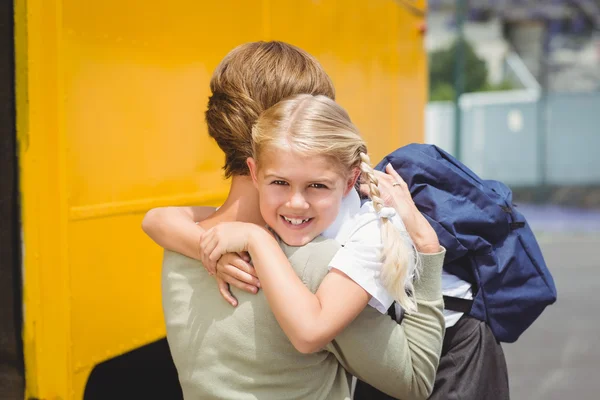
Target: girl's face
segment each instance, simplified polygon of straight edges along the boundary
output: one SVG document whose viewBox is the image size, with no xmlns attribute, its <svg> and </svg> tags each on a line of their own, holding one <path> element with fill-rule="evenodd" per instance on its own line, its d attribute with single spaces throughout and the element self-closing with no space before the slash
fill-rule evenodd
<svg viewBox="0 0 600 400">
<path fill-rule="evenodd" d="M 253 181 L 259 193 L 260 211 L 265 221 L 279 236 L 287 244 L 293 246 L 303 246 L 311 241 L 333 223 L 339 211 L 342 198 L 352 189 L 358 173 L 350 174 L 350 177 L 343 176 L 329 158 L 321 157 L 307 157 L 288 150 L 274 150 L 266 154 L 261 158 L 259 167 L 254 159 L 248 158 L 248 164 Z"/>
</svg>

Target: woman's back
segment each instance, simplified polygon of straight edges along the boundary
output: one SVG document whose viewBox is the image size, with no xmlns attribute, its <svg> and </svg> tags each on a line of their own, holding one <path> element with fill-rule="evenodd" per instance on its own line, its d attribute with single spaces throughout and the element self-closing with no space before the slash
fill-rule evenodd
<svg viewBox="0 0 600 400">
<path fill-rule="evenodd" d="M 332 353 L 323 350 L 312 354 L 301 354 L 296 350 L 278 324 L 263 294 L 254 295 L 239 291 L 234 291 L 240 305 L 234 308 L 223 300 L 212 277 L 207 274 L 201 263 L 176 253 L 167 251 L 164 258 L 162 279 L 163 307 L 167 330 L 167 337 L 185 398 L 254 399 L 340 399 L 349 398 L 349 377 Z M 315 290 L 328 271 L 328 264 L 339 247 L 335 242 L 318 238 L 302 248 L 284 248 L 297 274 Z M 311 267 L 307 273 L 311 276 L 304 276 L 304 269 L 310 257 Z"/>
</svg>

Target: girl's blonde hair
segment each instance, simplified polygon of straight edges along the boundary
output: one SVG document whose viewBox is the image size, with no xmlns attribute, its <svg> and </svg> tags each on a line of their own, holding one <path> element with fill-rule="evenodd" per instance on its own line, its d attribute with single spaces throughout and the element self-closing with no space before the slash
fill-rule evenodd
<svg viewBox="0 0 600 400">
<path fill-rule="evenodd" d="M 288 149 L 299 154 L 312 157 L 319 156 L 328 158 L 338 167 L 341 175 L 349 178 L 356 169 L 360 169 L 364 181 L 368 183 L 374 207 L 380 218 L 383 249 L 382 254 L 383 267 L 380 276 L 385 287 L 407 312 L 417 311 L 414 296 L 413 278 L 416 273 L 416 255 L 412 241 L 406 231 L 402 232 L 395 227 L 387 213 L 383 212 L 384 205 L 380 195 L 377 178 L 371 166 L 366 145 L 359 132 L 344 109 L 332 100 L 324 96 L 304 94 L 291 97 L 278 103 L 261 114 L 252 130 L 253 154 L 258 164 L 265 153 L 282 149 Z"/>
</svg>

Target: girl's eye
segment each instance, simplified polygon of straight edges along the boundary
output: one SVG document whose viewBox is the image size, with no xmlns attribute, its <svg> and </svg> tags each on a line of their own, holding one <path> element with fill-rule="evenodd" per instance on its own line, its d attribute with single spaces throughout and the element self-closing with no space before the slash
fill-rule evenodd
<svg viewBox="0 0 600 400">
<path fill-rule="evenodd" d="M 278 185 L 287 185 L 287 182 L 286 182 L 282 180 L 275 180 L 271 182 L 271 184 Z"/>
<path fill-rule="evenodd" d="M 314 183 L 309 186 L 309 187 L 319 189 L 327 189 L 328 187 L 326 185 L 318 183 Z"/>
</svg>

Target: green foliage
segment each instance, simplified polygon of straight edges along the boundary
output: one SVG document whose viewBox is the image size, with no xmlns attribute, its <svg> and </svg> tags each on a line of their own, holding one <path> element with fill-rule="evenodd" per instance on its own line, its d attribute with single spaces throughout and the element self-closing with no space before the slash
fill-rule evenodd
<svg viewBox="0 0 600 400">
<path fill-rule="evenodd" d="M 504 80 L 501 82 L 496 84 L 492 84 L 488 82 L 478 91 L 497 91 L 512 90 L 516 88 L 514 84 L 510 81 L 508 80 Z"/>
<path fill-rule="evenodd" d="M 430 101 L 454 101 L 455 68 L 457 52 L 457 42 L 455 41 L 449 48 L 440 50 L 433 52 L 429 55 L 429 65 Z M 464 93 L 495 90 L 508 90 L 513 88 L 509 81 L 505 81 L 497 85 L 493 85 L 488 82 L 488 73 L 487 66 L 484 60 L 478 57 L 473 47 L 469 42 L 465 41 L 463 54 L 464 56 Z"/>
<path fill-rule="evenodd" d="M 436 85 L 430 92 L 430 101 L 454 101 L 455 93 L 454 87 L 448 83 L 443 82 Z"/>
</svg>

